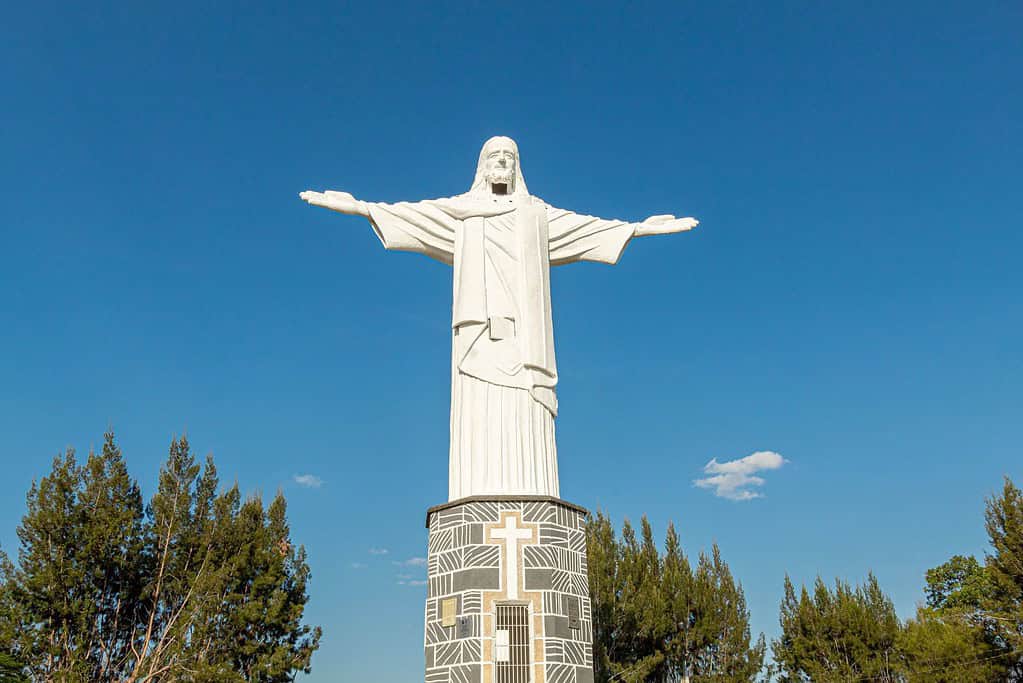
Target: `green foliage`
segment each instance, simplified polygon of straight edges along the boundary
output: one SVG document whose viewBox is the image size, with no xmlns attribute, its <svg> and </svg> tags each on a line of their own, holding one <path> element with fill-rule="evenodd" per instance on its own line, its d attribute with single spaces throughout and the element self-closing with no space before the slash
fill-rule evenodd
<svg viewBox="0 0 1023 683">
<path fill-rule="evenodd" d="M 986 573 L 992 587 L 990 595 L 982 602 L 990 627 L 999 643 L 1007 650 L 1006 658 L 1016 679 L 1023 679 L 1023 493 L 1006 477 L 1001 495 L 993 497 L 986 502 L 985 525 L 993 552 L 987 557 Z"/>
<path fill-rule="evenodd" d="M 0 683 L 28 683 L 29 679 L 23 672 L 25 668 L 23 664 L 7 653 L 0 652 Z"/>
<path fill-rule="evenodd" d="M 780 682 L 818 681 L 851 682 L 865 679 L 886 682 L 899 681 L 894 664 L 898 663 L 896 642 L 900 632 L 900 624 L 891 601 L 882 591 L 875 577 L 871 574 L 864 585 L 854 587 L 838 580 L 833 591 L 818 577 L 811 595 L 804 585 L 797 594 L 790 579 L 786 576 L 780 618 L 782 632 L 780 637 L 771 643 Z"/>
<path fill-rule="evenodd" d="M 992 683 L 1005 680 L 1006 670 L 999 651 L 985 638 L 985 631 L 956 610 L 940 610 L 920 608 L 915 619 L 908 620 L 899 636 L 898 645 L 901 663 L 899 667 L 907 683 Z"/>
<path fill-rule="evenodd" d="M 254 681 L 269 683 L 292 681 L 297 672 L 309 670 L 311 655 L 318 646 L 321 631 L 302 625 L 309 575 L 304 548 L 291 545 L 284 499 L 279 493 L 267 509 L 257 496 L 242 502 L 237 487 L 218 493 L 218 478 L 211 458 L 198 465 L 185 438 L 173 440 L 153 499 L 144 507 L 139 486 L 131 479 L 112 434 L 107 434 L 101 454 L 91 454 L 81 467 L 71 451 L 55 459 L 50 474 L 31 487 L 27 497 L 27 511 L 17 531 L 21 545 L 17 567 L 0 555 L 0 646 L 26 662 L 33 677 L 40 680 L 149 682 Z"/>
<path fill-rule="evenodd" d="M 602 683 L 612 680 L 630 682 L 683 680 L 686 675 L 692 683 L 737 683 L 754 681 L 762 668 L 765 651 L 763 636 L 753 643 L 750 632 L 748 611 L 741 585 L 735 582 L 716 545 L 710 556 L 701 553 L 695 572 L 684 554 L 675 529 L 669 524 L 664 555 L 658 552 L 648 520 L 643 518 L 639 540 L 629 522 L 624 522 L 621 541 L 617 540 L 610 520 L 601 513 L 587 521 L 587 545 L 594 630 L 594 656 L 596 680 Z"/>
<path fill-rule="evenodd" d="M 986 568 L 973 557 L 955 555 L 947 562 L 926 572 L 926 586 L 925 590 L 927 605 L 930 609 L 942 610 L 946 609 L 969 610 L 980 609 L 992 594 L 994 587 Z"/>
<path fill-rule="evenodd" d="M 926 607 L 919 608 L 916 618 L 907 621 L 899 642 L 907 683 L 922 681 L 977 683 L 1006 681 L 1009 649 L 999 634 L 999 622 L 987 613 L 994 596 L 994 586 L 989 570 L 972 556 L 955 555 L 947 562 L 926 572 Z"/>
<path fill-rule="evenodd" d="M 919 608 L 915 617 L 900 625 L 891 604 L 871 575 L 864 586 L 853 589 L 839 580 L 833 593 L 818 577 L 812 597 L 804 586 L 798 595 L 787 577 L 781 611 L 782 635 L 772 645 L 779 682 L 876 680 L 909 683 L 991 683 L 1023 680 L 1023 493 L 1007 478 L 1001 493 L 987 501 L 985 520 L 992 551 L 983 565 L 973 557 L 957 555 L 926 573 L 926 606 Z"/>
</svg>

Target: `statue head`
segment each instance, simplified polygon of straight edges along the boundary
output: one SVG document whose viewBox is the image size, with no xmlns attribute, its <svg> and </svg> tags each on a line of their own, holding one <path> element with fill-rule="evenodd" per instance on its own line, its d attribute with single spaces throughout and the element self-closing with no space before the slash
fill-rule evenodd
<svg viewBox="0 0 1023 683">
<path fill-rule="evenodd" d="M 470 194 L 481 198 L 508 195 L 524 196 L 528 194 L 521 169 L 517 144 L 510 138 L 496 135 L 485 142 L 480 153 L 476 174 Z"/>
</svg>

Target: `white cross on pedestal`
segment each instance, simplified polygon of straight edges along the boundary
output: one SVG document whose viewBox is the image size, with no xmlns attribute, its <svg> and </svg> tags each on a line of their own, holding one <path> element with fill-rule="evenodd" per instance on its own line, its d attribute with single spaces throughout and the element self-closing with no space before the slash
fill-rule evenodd
<svg viewBox="0 0 1023 683">
<path fill-rule="evenodd" d="M 532 538 L 532 531 L 527 528 L 519 527 L 517 517 L 509 515 L 505 520 L 504 526 L 492 528 L 490 534 L 492 539 L 505 541 L 506 561 L 505 565 L 506 573 L 506 592 L 508 600 L 517 600 L 519 596 L 518 559 L 518 550 L 519 542 L 528 540 Z"/>
</svg>

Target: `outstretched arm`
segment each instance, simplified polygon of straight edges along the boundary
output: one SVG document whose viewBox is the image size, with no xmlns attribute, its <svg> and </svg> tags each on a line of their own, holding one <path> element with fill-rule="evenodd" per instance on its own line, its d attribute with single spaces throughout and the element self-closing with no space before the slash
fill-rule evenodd
<svg viewBox="0 0 1023 683">
<path fill-rule="evenodd" d="M 324 192 L 304 191 L 299 196 L 311 205 L 324 207 L 345 214 L 366 217 L 386 249 L 420 253 L 450 265 L 453 259 L 456 232 L 461 221 L 437 201 L 405 202 L 394 204 L 367 202 L 355 199 L 351 194 L 345 192 L 329 191 Z"/>
<path fill-rule="evenodd" d="M 368 203 L 355 199 L 350 193 L 333 191 L 319 192 L 308 190 L 298 194 L 302 199 L 311 205 L 324 207 L 344 214 L 364 216 L 368 218 L 370 214 Z"/>
<path fill-rule="evenodd" d="M 634 224 L 634 236 L 641 236 L 676 233 L 691 230 L 699 224 L 699 221 L 691 217 L 678 218 L 669 214 L 652 216 L 646 219 L 641 223 Z"/>
<path fill-rule="evenodd" d="M 593 261 L 613 264 L 617 262 L 626 245 L 633 237 L 678 232 L 692 229 L 698 222 L 691 218 L 678 218 L 668 215 L 653 216 L 640 223 L 630 223 L 625 221 L 604 219 L 580 214 L 548 206 L 550 261 L 552 265 L 559 265 L 580 261 Z"/>
</svg>

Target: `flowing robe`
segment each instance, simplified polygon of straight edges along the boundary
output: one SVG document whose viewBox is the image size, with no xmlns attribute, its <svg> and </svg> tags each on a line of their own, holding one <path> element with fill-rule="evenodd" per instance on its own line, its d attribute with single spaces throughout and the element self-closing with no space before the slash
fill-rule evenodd
<svg viewBox="0 0 1023 683">
<path fill-rule="evenodd" d="M 584 260 L 615 264 L 633 234 L 634 226 L 623 221 L 601 219 L 555 208 L 530 195 L 487 200 L 464 195 L 453 198 L 394 204 L 368 203 L 371 224 L 386 249 L 421 253 L 454 266 L 452 334 L 452 397 L 450 435 L 449 500 L 475 495 L 518 494 L 559 496 L 554 420 L 558 410 L 555 389 L 557 381 L 548 267 Z"/>
</svg>

